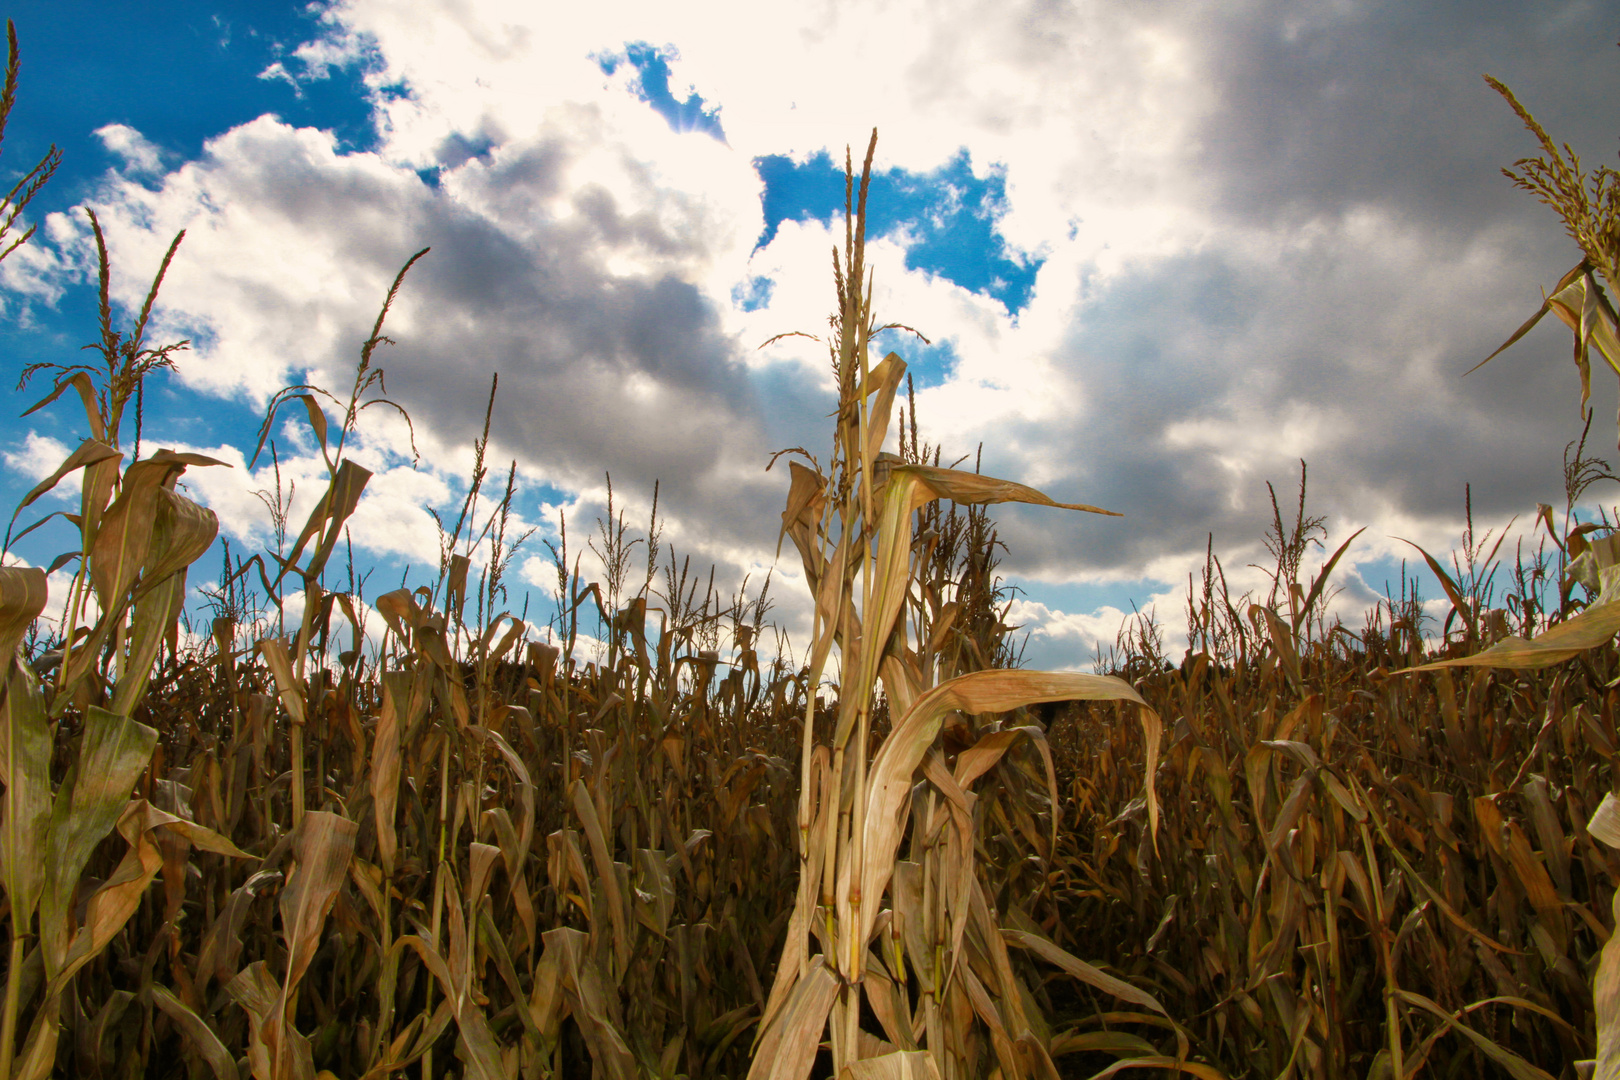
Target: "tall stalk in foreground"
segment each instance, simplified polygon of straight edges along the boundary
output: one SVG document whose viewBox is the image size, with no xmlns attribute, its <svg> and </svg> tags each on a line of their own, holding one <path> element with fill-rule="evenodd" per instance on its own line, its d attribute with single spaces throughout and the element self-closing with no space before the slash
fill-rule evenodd
<svg viewBox="0 0 1620 1080">
<path fill-rule="evenodd" d="M 935 664 L 939 643 L 952 633 L 956 609 L 929 594 L 926 537 L 914 538 L 913 514 L 939 498 L 969 505 L 1018 501 L 1109 515 L 1093 506 L 1059 503 L 1021 484 L 903 459 L 883 451 L 893 404 L 907 365 L 893 352 L 873 366 L 867 353 L 872 336 L 899 324 L 877 325 L 871 311 L 871 277 L 864 263 L 865 212 L 875 131 L 861 173 L 857 207 L 852 166 L 846 154 L 846 241 L 842 260 L 833 252 L 838 304 L 828 345 L 840 392 L 828 471 L 806 452 L 808 466 L 794 460 L 783 528 L 800 553 L 815 603 L 809 682 L 818 686 L 835 646 L 840 654 L 839 704 L 833 729 L 816 731 L 814 694 L 806 695 L 798 824 L 800 879 L 785 946 L 755 1044 L 751 1080 L 808 1077 L 826 1029 L 836 1075 L 856 1077 L 927 1075 L 949 1080 L 990 1075 L 1055 1077 L 1046 1027 L 1010 962 L 1007 945 L 1017 945 L 1106 992 L 1163 1013 L 1152 996 L 1098 971 L 1054 945 L 1025 918 L 1024 929 L 1004 929 L 976 862 L 974 784 L 1023 738 L 1043 752 L 1055 807 L 1056 791 L 1041 729 L 991 723 L 988 716 L 1038 702 L 1079 699 L 1131 701 L 1138 704 L 1147 747 L 1145 793 L 1150 829 L 1156 835 L 1158 814 L 1153 782 L 1161 727 L 1158 717 L 1128 683 L 1110 676 L 994 670 L 957 675 Z M 977 741 L 953 754 L 938 742 L 944 720 L 959 711 Z M 880 681 L 893 728 L 874 750 L 870 731 Z M 1140 1064 L 1185 1065 L 1179 1030 L 1177 1055 L 1140 1057 Z M 863 995 L 882 1028 L 882 1036 L 861 1027 Z M 910 851 L 902 859 L 899 844 L 910 833 Z"/>
</svg>

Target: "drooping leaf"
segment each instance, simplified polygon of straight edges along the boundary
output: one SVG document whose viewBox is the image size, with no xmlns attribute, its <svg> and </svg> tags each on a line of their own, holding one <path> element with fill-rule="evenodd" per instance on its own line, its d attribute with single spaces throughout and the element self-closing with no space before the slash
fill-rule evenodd
<svg viewBox="0 0 1620 1080">
<path fill-rule="evenodd" d="M 250 1016 L 247 1057 L 255 1080 L 315 1080 L 312 1051 L 309 1042 L 286 1022 L 284 991 L 263 961 L 255 961 L 236 976 L 226 987 L 229 994 Z"/>
<path fill-rule="evenodd" d="M 321 941 L 321 929 L 347 873 L 358 831 L 357 824 L 330 812 L 310 811 L 304 814 L 294 839 L 293 850 L 296 865 L 278 901 L 288 953 L 288 974 L 283 990 L 284 996 L 299 984 Z"/>
<path fill-rule="evenodd" d="M 36 567 L 0 567 L 0 663 L 8 667 L 28 627 L 39 617 L 48 600 L 48 585 L 45 571 Z"/>
<path fill-rule="evenodd" d="M 1532 639 L 1509 635 L 1490 647 L 1470 656 L 1432 662 L 1398 670 L 1395 675 L 1454 667 L 1493 667 L 1526 670 L 1541 668 L 1568 660 L 1587 650 L 1606 643 L 1620 631 L 1620 605 L 1605 604 L 1586 609 Z"/>
<path fill-rule="evenodd" d="M 50 816 L 52 795 L 50 771 L 51 736 L 42 693 L 29 669 L 11 661 L 9 651 L 5 656 L 5 698 L 0 704 L 0 738 L 3 742 L 5 791 L 0 826 L 0 855 L 3 859 L 5 892 L 11 909 L 12 933 L 31 934 L 31 923 L 43 889 L 45 865 L 41 857 Z M 13 569 L 0 569 L 0 586 Z"/>
<path fill-rule="evenodd" d="M 73 471 L 113 458 L 121 458 L 122 454 L 114 448 L 96 439 L 85 439 L 57 469 L 28 492 L 18 506 L 19 512 L 49 491 L 64 477 Z"/>
<path fill-rule="evenodd" d="M 956 709 L 971 714 L 1000 712 L 1040 702 L 1071 700 L 1117 700 L 1137 703 L 1144 732 L 1145 758 L 1145 790 L 1151 834 L 1158 834 L 1158 806 L 1154 780 L 1162 725 L 1157 715 L 1128 683 L 1115 677 L 1074 673 L 1048 673 L 1017 670 L 987 670 L 956 677 L 924 693 L 894 726 L 871 762 L 866 811 L 863 865 L 858 869 L 860 896 L 881 897 L 891 875 L 904 823 L 903 811 L 918 766 L 932 745 L 947 714 Z M 860 941 L 867 942 L 879 910 L 876 901 L 863 906 Z"/>
<path fill-rule="evenodd" d="M 41 895 L 40 930 L 47 976 L 55 979 L 67 961 L 70 942 L 75 931 L 74 900 L 80 876 L 95 846 L 111 831 L 124 812 L 137 779 L 148 766 L 157 741 L 156 730 L 95 706 L 87 709 L 79 752 L 54 800 L 45 847 L 45 884 Z"/>
<path fill-rule="evenodd" d="M 803 1080 L 810 1075 L 831 1007 L 838 994 L 839 982 L 819 954 L 811 958 L 807 970 L 799 977 L 779 1016 L 768 1027 L 761 1030 L 748 1075 L 748 1080 Z"/>
<path fill-rule="evenodd" d="M 214 1073 L 216 1080 L 239 1080 L 235 1061 L 215 1031 L 187 1005 L 161 984 L 152 983 L 147 988 L 153 1004 L 169 1017 L 198 1051 Z"/>
</svg>

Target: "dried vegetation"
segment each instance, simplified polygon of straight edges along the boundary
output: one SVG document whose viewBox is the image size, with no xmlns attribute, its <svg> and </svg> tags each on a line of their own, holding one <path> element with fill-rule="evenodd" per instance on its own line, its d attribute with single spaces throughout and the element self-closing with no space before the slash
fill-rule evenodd
<svg viewBox="0 0 1620 1080">
<path fill-rule="evenodd" d="M 1273 587 L 1262 602 L 1231 598 L 1212 545 L 1201 589 L 1188 582 L 1192 646 L 1180 669 L 1168 665 L 1150 619 L 1123 633 L 1108 676 L 1019 670 L 987 503 L 1058 505 L 1030 488 L 943 465 L 898 400 L 906 366 L 896 353 L 871 363 L 872 314 L 863 236 L 870 147 L 835 265 L 839 306 L 826 341 L 841 395 L 830 454 L 794 453 L 782 533 L 797 549 L 816 603 L 807 663 L 761 659 L 766 594 L 723 600 L 659 543 L 656 513 L 640 538 L 611 509 L 593 541 L 607 580 L 584 583 L 565 537 L 554 547 L 557 614 L 544 641 L 502 607 L 504 571 L 527 536 L 507 536 L 513 488 L 483 500 L 487 422 L 462 513 L 443 533 L 438 578 L 370 601 L 386 625 L 380 654 L 364 647 L 362 582 L 325 583 L 370 474 L 343 451 L 366 405 L 388 404 L 374 352 L 411 262 L 401 270 L 365 343 L 348 400 L 302 385 L 277 395 L 259 444 L 281 406 L 299 405 L 328 466 L 327 488 L 302 529 L 289 529 L 290 491 L 264 492 L 278 550 L 233 561 L 228 548 L 206 643 L 184 647 L 179 632 L 189 569 L 216 538 L 215 516 L 175 490 L 183 470 L 219 463 L 162 450 L 140 457 L 141 381 L 185 345 L 147 346 L 144 329 L 177 236 L 130 333 L 114 331 L 101 235 L 101 332 L 94 364 L 30 370 L 83 403 L 88 437 L 24 503 L 77 476 L 76 545 L 51 567 L 74 570 L 62 637 L 40 640 L 46 570 L 1 567 L 0 843 L 7 938 L 0 1077 L 565 1077 L 1046 1077 L 1160 1070 L 1210 1077 L 1556 1076 L 1613 1069 L 1616 971 L 1603 957 L 1620 868 L 1610 794 L 1619 739 L 1613 541 L 1540 512 L 1558 557 L 1517 557 L 1502 605 L 1492 605 L 1497 550 L 1468 534 L 1450 573 L 1425 553 L 1452 601 L 1439 652 L 1427 652 L 1416 591 L 1379 605 L 1359 634 L 1324 620 L 1328 579 L 1348 540 L 1305 582 L 1299 576 L 1320 520 L 1275 513 Z M 1601 273 L 1613 289 L 1616 242 L 1612 173 L 1593 183 L 1599 209 L 1576 219 L 1579 162 L 1515 174 L 1559 208 L 1587 255 L 1546 304 L 1575 329 L 1584 387 L 1588 344 L 1620 370 Z M 1603 471 L 1577 449 L 1566 469 L 1570 505 Z M 8 225 L 55 164 L 48 158 L 8 200 Z M 605 648 L 588 656 L 577 645 L 593 614 Z M 0 122 L 15 96 L 15 36 Z M 303 612 L 291 625 L 279 613 L 296 592 Z M 899 455 L 883 452 L 897 408 Z M 133 401 L 134 447 L 121 441 Z"/>
</svg>

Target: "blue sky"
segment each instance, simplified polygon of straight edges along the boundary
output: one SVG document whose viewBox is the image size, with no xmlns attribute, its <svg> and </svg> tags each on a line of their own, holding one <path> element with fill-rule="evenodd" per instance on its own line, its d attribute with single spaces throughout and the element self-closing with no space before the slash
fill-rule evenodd
<svg viewBox="0 0 1620 1080">
<path fill-rule="evenodd" d="M 1125 513 L 1123 521 L 1019 510 L 1000 515 L 1032 664 L 1083 668 L 1133 608 L 1155 607 L 1178 650 L 1187 574 L 1201 566 L 1210 532 L 1236 592 L 1259 587 L 1270 480 L 1289 507 L 1301 456 L 1310 462 L 1311 512 L 1326 515 L 1330 547 L 1366 527 L 1338 570 L 1338 611 L 1354 629 L 1413 548 L 1453 549 L 1469 482 L 1477 526 L 1524 533 L 1538 501 L 1563 506 L 1559 452 L 1580 431 L 1564 330 L 1549 325 L 1466 381 L 1460 375 L 1503 340 L 1577 256 L 1554 219 L 1496 172 L 1533 146 L 1481 74 L 1503 77 L 1554 133 L 1595 164 L 1611 161 L 1617 133 L 1605 108 L 1620 87 L 1615 21 L 1589 5 L 1428 8 L 1074 4 L 1042 9 L 964 2 L 826 7 L 616 5 L 600 13 L 513 3 L 172 4 L 152 9 L 69 1 L 14 5 L 24 67 L 0 168 L 14 178 L 56 143 L 65 163 L 28 212 L 40 233 L 0 268 L 0 340 L 13 364 L 74 361 L 96 330 L 85 204 L 103 218 L 125 323 L 176 231 L 189 230 L 163 290 L 152 337 L 194 342 L 148 389 L 142 447 L 184 446 L 235 462 L 185 478 L 239 553 L 269 544 L 266 463 L 245 467 L 268 397 L 289 382 L 344 387 L 387 284 L 411 253 L 431 245 L 389 319 L 388 390 L 415 420 L 416 465 L 401 425 L 370 410 L 355 451 L 377 473 L 352 533 L 373 596 L 437 557 L 429 505 L 454 516 L 494 374 L 500 372 L 489 463 L 516 462 L 519 524 L 538 529 L 510 576 L 511 606 L 541 610 L 552 585 L 543 546 L 565 511 L 575 552 L 606 505 L 605 474 L 638 529 L 657 481 L 666 542 L 733 588 L 770 570 L 785 477 L 763 466 L 777 448 L 823 445 L 832 394 L 821 347 L 775 333 L 822 328 L 831 303 L 827 250 L 842 237 L 843 150 L 881 129 L 869 209 L 879 317 L 916 326 L 932 343 L 892 336 L 916 376 L 924 437 L 952 456 L 982 453 L 985 471 Z M 68 401 L 21 418 L 48 387 L 37 383 L 4 410 L 2 497 L 14 502 L 84 434 Z M 319 488 L 317 457 L 295 423 L 274 431 L 298 521 Z M 809 607 L 790 559 L 772 583 L 776 618 L 796 633 Z M 1591 450 L 1612 447 L 1613 384 L 1598 376 Z M 68 539 L 47 525 L 15 552 L 45 564 Z"/>
</svg>

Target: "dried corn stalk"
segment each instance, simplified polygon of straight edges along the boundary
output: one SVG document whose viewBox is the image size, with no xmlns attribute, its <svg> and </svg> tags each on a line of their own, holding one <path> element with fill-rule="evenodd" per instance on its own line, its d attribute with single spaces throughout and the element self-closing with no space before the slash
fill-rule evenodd
<svg viewBox="0 0 1620 1080">
<path fill-rule="evenodd" d="M 798 549 L 815 602 L 810 685 L 819 684 L 836 646 L 841 669 L 838 711 L 830 730 L 817 731 L 814 703 L 806 705 L 798 826 L 800 878 L 786 944 L 756 1042 L 750 1078 L 796 1080 L 810 1074 L 824 1032 L 829 1033 L 834 1070 L 842 1076 L 936 1076 L 949 1080 L 987 1075 L 994 1060 L 1004 1077 L 1056 1076 L 1045 1028 L 1009 960 L 1007 944 L 1016 944 L 1116 992 L 1129 991 L 1035 934 L 1003 930 L 976 862 L 973 787 L 1019 737 L 1040 738 L 1037 728 L 993 730 L 948 762 L 938 742 L 947 717 L 1002 713 L 1036 702 L 1077 699 L 1135 702 L 1148 747 L 1145 795 L 1151 830 L 1158 827 L 1154 781 L 1160 720 L 1128 684 L 1112 677 L 997 670 L 955 675 L 923 665 L 937 629 L 907 611 L 940 609 L 923 601 L 912 515 L 937 499 L 966 504 L 1021 502 L 1106 514 L 1094 506 L 1059 503 L 1021 484 L 899 459 L 882 451 L 905 364 L 894 352 L 871 366 L 867 346 L 877 331 L 864 259 L 865 204 L 876 137 L 873 133 L 854 206 L 852 165 L 846 169 L 846 243 L 842 262 L 833 255 L 839 304 L 829 345 L 841 393 L 829 473 L 794 462 L 783 531 Z M 893 728 L 873 751 L 872 721 L 880 682 Z M 881 1022 L 881 1036 L 860 1026 L 863 996 Z M 900 846 L 909 830 L 912 858 L 902 858 Z M 910 1002 L 907 986 L 914 977 L 922 991 Z M 1138 992 L 1137 999 L 1162 1012 L 1151 996 Z"/>
</svg>

